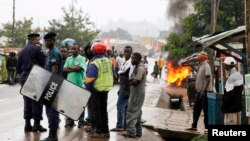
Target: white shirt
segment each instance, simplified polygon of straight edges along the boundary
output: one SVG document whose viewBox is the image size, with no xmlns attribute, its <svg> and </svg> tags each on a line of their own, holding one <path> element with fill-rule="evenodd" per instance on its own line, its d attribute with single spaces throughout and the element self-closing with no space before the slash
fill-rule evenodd
<svg viewBox="0 0 250 141">
<path fill-rule="evenodd" d="M 130 67 L 129 74 L 129 79 L 131 76 L 134 68 L 131 62 L 131 58 L 128 60 L 123 62 L 120 68 L 119 69 L 118 74 L 120 74 L 125 73 Z"/>
<path fill-rule="evenodd" d="M 121 68 L 122 64 L 125 60 L 125 58 L 123 57 L 118 56 L 117 55 L 116 60 L 118 64 L 118 67 Z"/>
</svg>

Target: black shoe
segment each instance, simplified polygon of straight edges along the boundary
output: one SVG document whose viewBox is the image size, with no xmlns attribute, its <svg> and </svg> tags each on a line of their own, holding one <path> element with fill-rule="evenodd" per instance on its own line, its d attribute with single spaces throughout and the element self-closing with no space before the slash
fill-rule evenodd
<svg viewBox="0 0 250 141">
<path fill-rule="evenodd" d="M 48 137 L 46 138 L 39 141 L 58 141 L 58 138 L 56 137 Z"/>
<path fill-rule="evenodd" d="M 68 127 L 74 127 L 75 125 L 75 123 L 73 122 L 67 122 L 66 121 L 65 128 Z"/>
<path fill-rule="evenodd" d="M 140 134 L 136 134 L 136 137 L 142 137 L 142 135 Z"/>
<path fill-rule="evenodd" d="M 92 138 L 109 138 L 110 136 L 110 134 L 108 133 L 95 133 L 97 132 L 93 133 L 93 134 L 89 136 Z"/>
<path fill-rule="evenodd" d="M 135 135 L 131 135 L 126 133 L 123 133 L 122 136 L 124 136 L 126 138 L 136 138 L 136 136 Z"/>
<path fill-rule="evenodd" d="M 90 122 L 86 120 L 84 124 L 88 126 L 91 126 L 91 122 Z"/>
<path fill-rule="evenodd" d="M 84 126 L 85 124 L 81 122 L 78 122 L 78 128 L 80 128 Z"/>
<path fill-rule="evenodd" d="M 25 125 L 24 130 L 24 132 L 31 132 L 32 130 L 32 126 L 30 125 Z"/>
<path fill-rule="evenodd" d="M 42 140 L 39 141 L 58 141 L 57 130 L 58 129 L 51 129 L 50 128 L 48 137 Z"/>
<path fill-rule="evenodd" d="M 40 125 L 34 125 L 32 129 L 34 133 L 35 132 L 46 132 L 48 130 Z"/>
</svg>

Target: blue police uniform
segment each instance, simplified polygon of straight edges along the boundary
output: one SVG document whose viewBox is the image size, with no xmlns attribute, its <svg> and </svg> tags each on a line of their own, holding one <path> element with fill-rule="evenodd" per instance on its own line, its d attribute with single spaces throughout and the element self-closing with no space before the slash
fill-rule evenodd
<svg viewBox="0 0 250 141">
<path fill-rule="evenodd" d="M 27 44 L 19 54 L 18 56 L 17 69 L 17 73 L 21 75 L 20 79 L 21 85 L 22 87 L 23 85 L 27 79 L 30 72 L 34 64 L 35 65 L 43 66 L 45 61 L 45 56 L 42 51 L 41 48 L 42 47 L 37 46 L 30 41 Z M 43 119 L 42 116 L 43 109 L 42 104 L 24 96 L 23 95 L 24 103 L 24 119 L 29 120 L 33 118 L 35 120 L 41 120 Z"/>
<path fill-rule="evenodd" d="M 61 70 L 62 64 L 62 59 L 60 51 L 54 46 L 48 53 L 47 57 L 46 58 L 45 66 L 44 68 L 49 71 L 52 72 L 52 66 L 54 65 L 58 65 L 58 70 L 57 74 L 60 75 L 62 75 L 62 68 Z M 59 124 L 60 120 L 59 117 L 59 113 L 53 109 L 49 106 L 46 106 L 46 113 L 48 117 L 49 127 L 51 129 L 57 129 L 59 128 Z"/>
</svg>

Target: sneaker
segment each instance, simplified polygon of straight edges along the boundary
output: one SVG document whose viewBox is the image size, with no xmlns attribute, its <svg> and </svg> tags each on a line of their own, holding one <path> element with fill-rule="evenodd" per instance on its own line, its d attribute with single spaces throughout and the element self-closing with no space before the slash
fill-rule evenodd
<svg viewBox="0 0 250 141">
<path fill-rule="evenodd" d="M 30 125 L 25 125 L 24 130 L 24 132 L 31 132 L 32 130 L 32 126 Z"/>
<path fill-rule="evenodd" d="M 32 129 L 33 132 L 46 132 L 48 130 L 40 125 L 34 125 Z"/>
<path fill-rule="evenodd" d="M 109 131 L 120 132 L 124 131 L 124 129 L 122 128 L 114 128 Z"/>
<path fill-rule="evenodd" d="M 134 135 L 132 135 L 125 133 L 121 135 L 124 136 L 126 138 L 136 138 L 136 136 Z"/>
</svg>

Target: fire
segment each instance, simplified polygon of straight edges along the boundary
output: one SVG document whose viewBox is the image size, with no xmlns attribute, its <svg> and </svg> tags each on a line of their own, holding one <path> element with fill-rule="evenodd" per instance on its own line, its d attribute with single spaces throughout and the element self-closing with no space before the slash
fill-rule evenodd
<svg viewBox="0 0 250 141">
<path fill-rule="evenodd" d="M 188 76 L 191 71 L 191 68 L 187 67 L 183 67 L 178 65 L 179 66 L 174 66 L 174 62 L 172 60 L 168 60 L 167 63 L 167 70 L 168 70 L 167 72 L 166 79 L 169 85 L 170 84 L 174 84 L 178 86 L 180 86 L 181 85 L 183 80 Z"/>
</svg>

